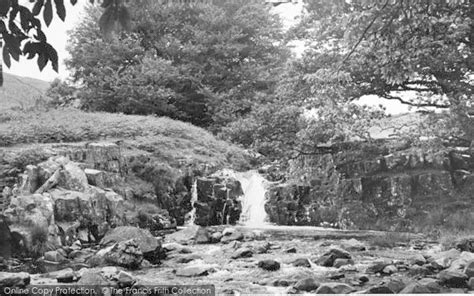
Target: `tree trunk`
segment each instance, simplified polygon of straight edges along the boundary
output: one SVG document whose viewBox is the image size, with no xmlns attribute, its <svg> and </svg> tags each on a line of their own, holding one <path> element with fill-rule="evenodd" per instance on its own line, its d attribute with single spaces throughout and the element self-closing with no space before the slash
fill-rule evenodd
<svg viewBox="0 0 474 296">
<path fill-rule="evenodd" d="M 0 59 L 0 87 L 4 86 L 3 85 L 3 59 Z M 1 40 L 0 41 L 0 53 L 1 53 L 3 48 L 2 47 L 3 44 Z"/>
</svg>

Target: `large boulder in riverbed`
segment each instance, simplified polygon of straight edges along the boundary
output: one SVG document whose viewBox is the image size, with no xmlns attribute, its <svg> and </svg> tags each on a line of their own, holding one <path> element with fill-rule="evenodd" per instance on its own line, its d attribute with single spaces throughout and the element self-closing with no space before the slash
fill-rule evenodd
<svg viewBox="0 0 474 296">
<path fill-rule="evenodd" d="M 145 259 L 153 263 L 158 263 L 160 259 L 162 259 L 165 257 L 164 252 L 161 247 L 161 242 L 150 233 L 149 230 L 128 226 L 121 226 L 113 229 L 106 234 L 103 238 L 100 243 L 103 246 L 107 246 L 116 243 L 131 240 L 135 240 L 142 253 Z"/>
<path fill-rule="evenodd" d="M 191 225 L 186 228 L 166 236 L 166 240 L 170 242 L 175 242 L 181 244 L 190 244 L 199 243 L 197 244 L 209 243 L 211 240 L 211 238 L 207 228 L 195 225 Z"/>
<path fill-rule="evenodd" d="M 138 269 L 143 261 L 143 254 L 139 246 L 139 245 L 135 239 L 124 241 L 117 243 L 105 253 L 105 262 L 111 264 L 131 269 Z"/>
</svg>

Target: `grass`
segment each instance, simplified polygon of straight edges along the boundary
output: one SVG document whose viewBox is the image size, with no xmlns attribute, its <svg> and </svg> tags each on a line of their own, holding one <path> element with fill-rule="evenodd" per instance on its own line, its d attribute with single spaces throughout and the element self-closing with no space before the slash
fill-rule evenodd
<svg viewBox="0 0 474 296">
<path fill-rule="evenodd" d="M 71 108 L 71 109 L 32 110 L 28 111 L 14 110 L 6 110 L 0 111 L 0 146 L 9 147 L 21 144 L 61 143 L 108 140 L 112 141 L 123 140 L 127 146 L 152 153 L 156 158 L 172 165 L 176 162 L 193 163 L 208 163 L 212 165 L 227 164 L 246 165 L 245 154 L 242 149 L 216 138 L 210 133 L 191 124 L 162 117 L 129 115 L 105 113 L 90 113 Z"/>
</svg>

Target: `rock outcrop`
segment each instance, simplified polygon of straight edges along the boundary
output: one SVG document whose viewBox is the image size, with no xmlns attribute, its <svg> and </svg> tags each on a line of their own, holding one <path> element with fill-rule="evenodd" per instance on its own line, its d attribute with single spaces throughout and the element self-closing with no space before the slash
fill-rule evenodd
<svg viewBox="0 0 474 296">
<path fill-rule="evenodd" d="M 382 148 L 367 152 L 360 148 L 348 148 L 337 153 L 302 157 L 294 161 L 292 174 L 294 183 L 272 185 L 267 195 L 268 203 L 264 206 L 271 222 L 282 225 L 299 225 L 332 226 L 346 228 L 396 230 L 410 230 L 412 226 L 422 219 L 430 209 L 439 209 L 440 205 L 448 211 L 465 210 L 472 209 L 473 201 L 470 192 L 474 178 L 474 151 L 440 151 L 435 153 L 413 148 L 390 153 Z"/>
</svg>

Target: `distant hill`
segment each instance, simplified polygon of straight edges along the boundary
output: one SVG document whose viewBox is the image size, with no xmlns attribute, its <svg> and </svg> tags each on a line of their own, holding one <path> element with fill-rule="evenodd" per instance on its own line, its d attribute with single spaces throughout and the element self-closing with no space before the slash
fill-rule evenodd
<svg viewBox="0 0 474 296">
<path fill-rule="evenodd" d="M 43 95 L 44 95 L 50 84 L 50 83 L 45 81 L 32 78 L 23 77 L 5 73 L 3 73 L 4 77 L 3 85 L 0 89 L 0 110 L 8 109 L 14 107 L 25 107 L 29 106 L 34 105 L 35 101 Z"/>
</svg>

